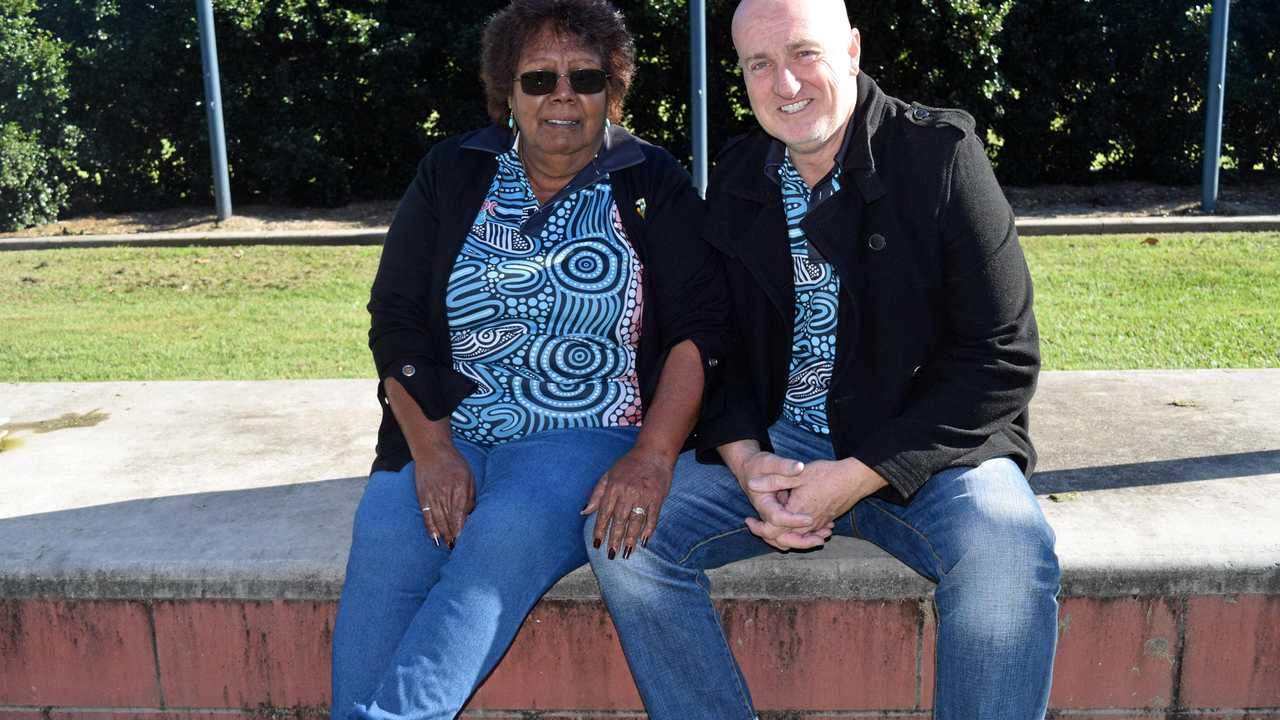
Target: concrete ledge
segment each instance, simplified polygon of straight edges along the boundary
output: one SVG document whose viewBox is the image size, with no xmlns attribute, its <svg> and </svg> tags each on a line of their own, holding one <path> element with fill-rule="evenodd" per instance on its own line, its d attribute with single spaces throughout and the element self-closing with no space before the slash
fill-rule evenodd
<svg viewBox="0 0 1280 720">
<path fill-rule="evenodd" d="M 15 447 L 0 453 L 6 496 L 0 503 L 0 597 L 333 599 L 340 587 L 352 516 L 371 455 L 378 410 L 370 381 L 201 382 L 0 385 L 0 414 L 13 418 Z M 1034 431 L 1043 458 L 1033 484 L 1058 535 L 1066 595 L 1099 597 L 1179 594 L 1280 593 L 1280 405 L 1280 370 L 1045 373 L 1033 407 Z M 930 585 L 868 543 L 839 540 L 819 552 L 766 557 L 717 571 L 715 588 L 721 597 L 915 598 L 929 595 Z M 97 411 L 106 416 L 98 425 L 37 434 L 22 424 Z M 555 598 L 594 597 L 594 580 L 585 569 L 556 585 Z"/>
<path fill-rule="evenodd" d="M 1016 224 L 1020 236 L 1051 235 L 1081 235 L 1104 234 L 1196 232 L 1256 232 L 1280 230 L 1280 216 L 1205 216 L 1148 217 L 1087 217 L 1019 218 Z"/>
<path fill-rule="evenodd" d="M 311 231 L 238 232 L 162 232 L 129 234 L 22 237 L 0 237 L 0 250 L 42 250 L 66 248 L 133 247 L 177 247 L 251 245 L 338 246 L 343 245 L 382 245 L 387 228 Z M 1206 216 L 1149 217 L 1019 217 L 1015 223 L 1021 236 L 1188 232 L 1245 232 L 1280 231 L 1280 216 Z"/>
<path fill-rule="evenodd" d="M 313 231 L 239 232 L 165 232 L 99 235 L 82 235 L 0 238 L 0 252 L 7 250 L 42 250 L 68 248 L 231 246 L 242 245 L 286 245 L 301 246 L 382 245 L 387 228 Z"/>
<path fill-rule="evenodd" d="M 13 418 L 0 468 L 0 720 L 86 720 L 323 717 L 328 696 L 328 648 L 354 508 L 362 490 L 378 412 L 372 380 L 283 382 L 0 384 L 0 415 Z M 1043 460 L 1033 483 L 1057 536 L 1064 577 L 1052 717 L 1280 719 L 1280 413 L 1280 370 L 1045 373 L 1033 407 L 1034 429 Z M 936 633 L 929 584 L 866 542 L 842 540 L 819 552 L 760 558 L 714 572 L 715 594 L 730 639 L 765 718 L 929 718 Z M 590 572 L 581 570 L 564 579 L 534 611 L 504 662 L 475 697 L 465 717 L 569 719 L 644 717 Z"/>
</svg>

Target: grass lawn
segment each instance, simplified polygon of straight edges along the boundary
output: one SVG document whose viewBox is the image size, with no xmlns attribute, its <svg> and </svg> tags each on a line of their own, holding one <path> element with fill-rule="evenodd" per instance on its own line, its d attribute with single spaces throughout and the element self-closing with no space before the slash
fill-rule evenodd
<svg viewBox="0 0 1280 720">
<path fill-rule="evenodd" d="M 261 247 L 229 248 L 64 250 L 0 253 L 0 381 L 316 378 L 372 377 L 364 306 L 380 249 L 375 247 Z M 1023 240 L 1035 281 L 1045 369 L 1280 367 L 1280 233 L 1198 235 L 1120 236 L 1031 237 Z"/>
</svg>

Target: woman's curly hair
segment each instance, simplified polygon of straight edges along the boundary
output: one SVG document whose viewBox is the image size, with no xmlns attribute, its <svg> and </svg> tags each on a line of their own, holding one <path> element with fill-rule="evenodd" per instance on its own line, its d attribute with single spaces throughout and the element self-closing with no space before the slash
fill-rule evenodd
<svg viewBox="0 0 1280 720">
<path fill-rule="evenodd" d="M 485 87 L 488 114 L 494 122 L 504 123 L 510 110 L 508 100 L 513 91 L 517 65 L 526 45 L 548 27 L 559 36 L 576 39 L 601 57 L 604 71 L 610 75 L 607 84 L 607 117 L 613 122 L 620 122 L 624 104 L 635 71 L 635 45 L 620 11 L 606 0 L 515 0 L 491 18 L 483 33 L 481 78 Z"/>
</svg>

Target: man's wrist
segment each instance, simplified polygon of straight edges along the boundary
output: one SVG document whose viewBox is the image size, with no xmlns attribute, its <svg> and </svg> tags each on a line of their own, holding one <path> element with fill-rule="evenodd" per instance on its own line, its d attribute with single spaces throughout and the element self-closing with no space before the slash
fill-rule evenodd
<svg viewBox="0 0 1280 720">
<path fill-rule="evenodd" d="M 868 496 L 889 485 L 887 481 L 878 473 L 867 465 L 856 458 L 851 457 L 838 461 L 843 470 L 842 475 L 859 498 Z"/>
<path fill-rule="evenodd" d="M 743 477 L 743 466 L 749 458 L 760 451 L 759 443 L 753 440 L 738 440 L 718 446 L 718 452 L 728 468 L 745 488 L 745 481 Z"/>
</svg>

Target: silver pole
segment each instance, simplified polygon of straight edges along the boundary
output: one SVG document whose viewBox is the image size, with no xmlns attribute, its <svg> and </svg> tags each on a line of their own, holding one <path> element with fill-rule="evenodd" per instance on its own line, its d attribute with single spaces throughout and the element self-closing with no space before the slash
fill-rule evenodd
<svg viewBox="0 0 1280 720">
<path fill-rule="evenodd" d="M 220 80 L 211 0 L 196 0 L 199 26 L 200 30 L 204 85 L 217 212 L 218 221 L 223 221 L 232 216 L 232 209 L 220 88 Z"/>
<path fill-rule="evenodd" d="M 1230 0 L 1213 0 L 1212 31 L 1208 86 L 1208 101 L 1206 113 L 1202 177 L 1202 210 L 1211 213 L 1216 212 L 1220 170 L 1223 106 L 1223 97 L 1225 88 L 1228 22 Z"/>
<path fill-rule="evenodd" d="M 708 175 L 707 142 L 707 80 L 706 67 L 705 0 L 690 0 L 689 6 L 691 34 L 691 111 L 693 158 L 693 181 L 700 194 L 705 196 Z"/>
</svg>

